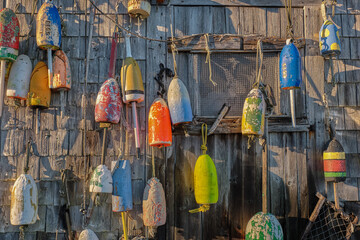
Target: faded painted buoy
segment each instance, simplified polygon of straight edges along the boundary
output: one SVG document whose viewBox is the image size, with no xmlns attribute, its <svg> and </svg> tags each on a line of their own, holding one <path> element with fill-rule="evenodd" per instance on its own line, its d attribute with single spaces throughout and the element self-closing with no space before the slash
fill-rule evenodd
<svg viewBox="0 0 360 240">
<path fill-rule="evenodd" d="M 279 67 L 280 67 L 280 84 L 282 89 L 291 89 L 300 88 L 301 82 L 302 82 L 301 65 L 301 59 L 299 51 L 295 45 L 291 42 L 287 42 L 287 43 L 281 51 Z"/>
<path fill-rule="evenodd" d="M 325 180 L 327 181 L 331 181 L 338 182 L 345 181 L 347 175 L 346 172 L 346 155 L 342 146 L 339 141 L 338 141 L 334 138 L 335 139 L 331 140 L 327 148 L 323 153 L 324 169 Z"/>
<path fill-rule="evenodd" d="M 112 180 L 112 176 L 110 171 L 107 167 L 106 165 L 100 165 L 95 168 L 95 169 L 90 180 L 90 183 L 89 192 L 102 193 L 112 193 L 112 184 L 113 184 Z"/>
<path fill-rule="evenodd" d="M 320 30 L 319 35 L 319 41 L 320 51 L 321 55 L 325 57 L 332 56 L 337 56 L 341 54 L 341 45 L 340 41 L 339 30 L 335 24 L 331 21 L 330 20 L 326 20 L 323 24 Z"/>
<path fill-rule="evenodd" d="M 25 174 L 21 174 L 16 180 L 12 189 L 11 196 L 10 221 L 12 225 L 26 225 L 33 224 L 37 221 L 38 205 L 38 193 L 37 186 L 34 180 L 31 175 Z"/>
<path fill-rule="evenodd" d="M 247 135 L 255 135 L 259 136 L 263 135 L 264 131 L 265 113 L 266 108 L 266 104 L 262 92 L 257 88 L 253 88 L 250 92 L 245 100 L 244 105 L 242 119 L 242 124 L 241 128 L 242 134 Z"/>
<path fill-rule="evenodd" d="M 39 61 L 41 62 L 38 62 L 33 71 L 31 75 L 30 85 L 29 89 L 28 98 L 28 105 L 32 108 L 48 108 L 50 104 L 51 96 L 51 91 L 48 85 L 48 70 L 47 65 L 43 62 Z"/>
<path fill-rule="evenodd" d="M 142 19 L 149 17 L 151 11 L 151 7 L 150 3 L 146 0 L 130 0 L 128 3 L 128 12 L 131 17 L 139 17 Z"/>
<path fill-rule="evenodd" d="M 111 123 L 115 123 L 114 124 L 118 123 L 120 119 L 121 107 L 120 89 L 115 79 L 111 78 L 102 84 L 97 96 L 95 110 L 95 122 Z"/>
<path fill-rule="evenodd" d="M 174 77 L 171 82 L 169 86 L 168 93 L 168 101 L 172 124 L 177 125 L 183 123 L 187 123 L 192 122 L 193 115 L 191 106 L 190 99 L 188 92 L 184 84 L 179 78 L 175 77 Z"/>
<path fill-rule="evenodd" d="M 60 16 L 58 10 L 54 4 L 50 1 L 45 1 L 42 5 L 37 15 L 36 28 L 36 38 L 38 47 L 42 49 L 49 49 L 56 50 L 60 48 L 61 40 L 61 21 Z"/>
<path fill-rule="evenodd" d="M 196 202 L 203 205 L 214 204 L 218 201 L 218 186 L 217 173 L 215 165 L 210 156 L 206 154 L 201 154 L 196 162 L 194 170 L 194 191 Z"/>
<path fill-rule="evenodd" d="M 99 239 L 95 233 L 90 229 L 86 229 L 84 230 L 80 233 L 79 240 L 99 240 Z"/>
<path fill-rule="evenodd" d="M 283 231 L 281 226 L 279 222 L 274 215 L 273 215 L 269 213 L 258 212 L 250 219 L 246 227 L 246 240 L 283 240 Z"/>
<path fill-rule="evenodd" d="M 3 60 L 15 61 L 18 55 L 19 43 L 20 28 L 18 19 L 15 14 L 11 9 L 7 8 L 3 8 L 0 12 L 0 30 L 1 28 L 0 35 L 0 59 Z"/>
<path fill-rule="evenodd" d="M 9 78 L 7 86 L 7 90 L 6 95 L 11 98 L 16 98 L 22 100 L 26 100 L 28 95 L 29 89 L 30 80 L 32 71 L 32 64 L 29 57 L 25 55 L 20 55 L 12 66 L 11 70 L 10 71 Z"/>
<path fill-rule="evenodd" d="M 68 59 L 65 53 L 61 50 L 57 50 L 54 55 L 53 60 L 53 76 L 54 77 L 49 80 L 49 88 L 56 91 L 61 90 L 70 90 L 71 88 L 71 73 L 70 64 Z"/>
<path fill-rule="evenodd" d="M 130 57 L 126 57 L 124 61 L 123 65 L 121 69 L 121 84 L 123 92 L 123 99 L 124 103 L 128 103 L 135 102 L 139 103 L 143 101 L 144 101 L 144 89 L 142 77 L 141 72 L 139 66 L 137 62 L 134 58 Z"/>
<path fill-rule="evenodd" d="M 113 212 L 117 212 L 128 211 L 133 208 L 132 194 L 131 175 L 131 166 L 129 160 L 119 160 L 115 169 L 112 176 L 113 180 L 112 206 Z"/>
<path fill-rule="evenodd" d="M 166 223 L 166 203 L 164 189 L 158 178 L 153 177 L 147 181 L 147 184 L 144 190 L 143 199 L 143 220 L 145 226 L 155 227 L 163 225 Z"/>
<path fill-rule="evenodd" d="M 172 142 L 172 133 L 170 115 L 169 110 L 166 103 L 164 99 L 160 98 L 156 98 L 150 108 L 149 112 L 148 123 L 148 129 L 149 145 L 156 147 L 164 147 L 171 146 Z"/>
</svg>

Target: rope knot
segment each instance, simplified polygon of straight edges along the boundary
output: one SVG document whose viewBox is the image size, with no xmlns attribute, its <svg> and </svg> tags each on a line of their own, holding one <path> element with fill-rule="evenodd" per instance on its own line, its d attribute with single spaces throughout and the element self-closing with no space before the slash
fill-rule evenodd
<svg viewBox="0 0 360 240">
<path fill-rule="evenodd" d="M 203 152 L 203 154 L 206 154 L 207 149 L 208 149 L 206 145 L 202 144 L 204 145 L 201 145 L 201 149 Z"/>
</svg>

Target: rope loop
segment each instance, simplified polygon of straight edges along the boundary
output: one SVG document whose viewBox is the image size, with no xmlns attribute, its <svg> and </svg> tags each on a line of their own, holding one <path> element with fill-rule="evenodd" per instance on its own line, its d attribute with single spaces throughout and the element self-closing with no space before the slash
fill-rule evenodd
<svg viewBox="0 0 360 240">
<path fill-rule="evenodd" d="M 257 47 L 256 64 L 256 81 L 254 85 L 253 86 L 254 88 L 258 88 L 260 84 L 260 80 L 262 80 L 262 72 L 263 58 L 263 54 L 262 39 L 259 39 L 257 43 Z"/>
<path fill-rule="evenodd" d="M 284 0 L 284 2 L 287 18 L 287 29 L 286 27 L 287 32 L 287 36 L 292 39 L 294 39 L 294 35 L 292 19 L 292 0 Z"/>
<path fill-rule="evenodd" d="M 201 150 L 202 150 L 204 155 L 206 154 L 207 148 L 207 124 L 205 123 L 203 123 L 201 128 L 202 134 L 202 140 L 203 144 L 201 146 Z"/>
<path fill-rule="evenodd" d="M 174 36 L 172 24 L 170 24 L 171 32 L 172 39 L 171 46 L 172 54 L 173 58 L 174 72 L 174 78 L 177 78 L 178 76 L 177 72 L 176 55 L 177 51 L 178 53 L 174 40 Z"/>
</svg>

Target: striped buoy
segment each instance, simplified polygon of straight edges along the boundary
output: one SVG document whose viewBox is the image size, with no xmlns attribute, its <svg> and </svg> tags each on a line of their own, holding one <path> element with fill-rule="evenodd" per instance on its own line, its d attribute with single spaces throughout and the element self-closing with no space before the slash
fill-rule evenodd
<svg viewBox="0 0 360 240">
<path fill-rule="evenodd" d="M 335 139 L 331 140 L 327 148 L 323 153 L 324 169 L 325 180 L 327 181 L 331 181 L 338 182 L 345 181 L 346 177 L 346 158 L 344 150 L 342 146 L 339 141 L 338 141 L 334 138 Z"/>
</svg>

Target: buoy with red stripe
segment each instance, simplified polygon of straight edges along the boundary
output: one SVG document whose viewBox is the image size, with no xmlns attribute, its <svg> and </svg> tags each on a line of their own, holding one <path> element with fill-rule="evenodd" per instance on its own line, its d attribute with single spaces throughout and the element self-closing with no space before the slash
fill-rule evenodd
<svg viewBox="0 0 360 240">
<path fill-rule="evenodd" d="M 6 65 L 6 61 L 14 62 L 18 56 L 19 42 L 20 28 L 18 19 L 15 14 L 12 10 L 7 8 L 3 8 L 0 12 L 0 53 L 1 67 L 0 72 L 1 70 L 0 77 L 0 118 L 2 115 L 3 103 L 4 99 L 5 79 Z"/>
<path fill-rule="evenodd" d="M 52 82 L 53 72 L 52 50 L 56 50 L 60 48 L 61 40 L 61 21 L 60 16 L 58 10 L 54 4 L 52 0 L 46 0 L 42 5 L 38 12 L 36 22 L 36 36 L 37 44 L 40 49 L 47 49 L 48 71 L 48 76 L 49 82 Z"/>
<path fill-rule="evenodd" d="M 200 208 L 191 210 L 188 212 L 192 213 L 201 212 L 207 212 L 210 208 L 210 204 L 215 204 L 218 200 L 218 186 L 217 173 L 215 165 L 213 161 L 210 156 L 206 154 L 207 148 L 206 144 L 207 142 L 207 125 L 204 123 L 202 126 L 202 137 L 203 143 L 201 147 L 203 154 L 199 156 L 196 162 L 194 170 L 194 189 L 195 199 L 197 203 L 201 205 Z"/>
<path fill-rule="evenodd" d="M 65 91 L 69 91 L 71 88 L 71 73 L 70 64 L 68 58 L 65 53 L 61 50 L 57 50 L 54 55 L 53 62 L 53 77 L 49 79 L 49 88 L 54 91 L 60 91 L 61 114 L 61 116 L 62 116 L 64 112 L 64 105 L 66 100 L 64 94 Z"/>
<path fill-rule="evenodd" d="M 10 71 L 9 78 L 7 86 L 7 91 L 6 93 L 7 97 L 16 99 L 21 100 L 26 100 L 28 95 L 31 75 L 32 71 L 32 64 L 30 58 L 26 55 L 19 55 L 15 62 L 12 66 Z"/>
<path fill-rule="evenodd" d="M 345 181 L 347 175 L 346 174 L 346 156 L 343 148 L 339 141 L 337 141 L 335 137 L 330 142 L 327 148 L 323 153 L 324 169 L 325 180 L 328 181 L 338 182 Z"/>
<path fill-rule="evenodd" d="M 156 98 L 152 104 L 149 111 L 148 122 L 148 131 L 149 145 L 153 147 L 166 147 L 171 146 L 172 142 L 172 133 L 170 115 L 169 109 L 164 99 L 162 98 Z"/>
<path fill-rule="evenodd" d="M 32 176 L 27 173 L 29 169 L 28 165 L 29 161 L 30 149 L 30 142 L 27 143 L 26 160 L 24 171 L 24 173 L 19 176 L 15 182 L 11 192 L 10 218 L 11 225 L 27 225 L 36 223 L 38 212 L 38 191 L 37 186 Z"/>
</svg>

